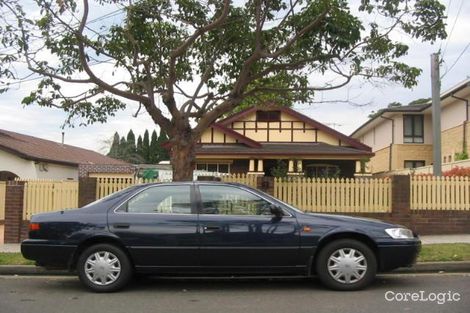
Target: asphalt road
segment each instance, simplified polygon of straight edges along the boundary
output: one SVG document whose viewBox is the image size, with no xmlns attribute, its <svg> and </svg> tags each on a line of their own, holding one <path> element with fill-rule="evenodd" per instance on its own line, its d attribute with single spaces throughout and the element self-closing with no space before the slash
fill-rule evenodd
<svg viewBox="0 0 470 313">
<path fill-rule="evenodd" d="M 384 275 L 379 277 L 374 285 L 366 290 L 355 292 L 338 292 L 327 290 L 316 279 L 310 280 L 174 280 L 145 279 L 133 283 L 126 289 L 118 293 L 110 294 L 95 294 L 84 290 L 76 277 L 31 276 L 27 277 L 0 276 L 0 313 L 71 313 L 75 312 L 150 313 L 169 312 L 182 313 L 186 312 L 197 313 L 241 313 L 273 313 L 277 312 L 292 313 L 345 312 L 343 313 L 366 312 L 377 313 L 396 312 L 441 312 L 470 313 L 470 274 L 403 274 L 401 275 Z M 423 292 L 419 297 L 428 301 L 411 301 L 395 301 L 405 298 L 404 293 L 418 293 Z M 449 301 L 449 291 L 453 300 Z"/>
</svg>

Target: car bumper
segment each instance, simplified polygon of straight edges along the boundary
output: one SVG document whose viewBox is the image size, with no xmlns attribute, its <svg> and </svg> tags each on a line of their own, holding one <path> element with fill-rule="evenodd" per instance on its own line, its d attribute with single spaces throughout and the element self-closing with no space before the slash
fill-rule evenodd
<svg viewBox="0 0 470 313">
<path fill-rule="evenodd" d="M 76 246 L 70 245 L 64 245 L 59 243 L 46 240 L 30 239 L 26 239 L 21 244 L 21 252 L 24 258 L 35 261 L 38 266 L 50 267 L 53 268 L 68 268 L 72 259 L 74 253 L 76 249 Z"/>
<path fill-rule="evenodd" d="M 409 240 L 398 240 L 383 242 L 378 245 L 379 269 L 381 271 L 390 271 L 397 268 L 402 267 L 410 267 L 415 263 L 421 248 L 421 241 L 417 238 Z"/>
</svg>

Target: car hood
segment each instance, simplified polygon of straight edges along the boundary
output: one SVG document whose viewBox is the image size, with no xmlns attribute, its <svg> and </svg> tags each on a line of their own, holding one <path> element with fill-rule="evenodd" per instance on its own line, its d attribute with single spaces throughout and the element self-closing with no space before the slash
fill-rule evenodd
<svg viewBox="0 0 470 313">
<path fill-rule="evenodd" d="M 317 213 L 302 213 L 307 218 L 314 218 L 317 220 L 319 219 L 324 221 L 327 223 L 344 224 L 362 226 L 366 226 L 364 225 L 380 228 L 385 228 L 396 227 L 397 225 L 376 219 L 370 218 L 361 217 L 357 217 L 342 215 L 331 214 Z"/>
</svg>

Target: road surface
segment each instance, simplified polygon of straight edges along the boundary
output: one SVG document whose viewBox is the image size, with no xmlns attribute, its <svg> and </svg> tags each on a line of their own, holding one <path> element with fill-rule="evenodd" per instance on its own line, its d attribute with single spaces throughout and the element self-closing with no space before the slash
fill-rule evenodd
<svg viewBox="0 0 470 313">
<path fill-rule="evenodd" d="M 356 292 L 337 292 L 325 289 L 317 279 L 305 280 L 300 279 L 280 280 L 257 279 L 253 280 L 200 280 L 142 279 L 133 283 L 121 292 L 110 294 L 95 294 L 84 289 L 76 277 L 28 276 L 0 276 L 0 313 L 7 313 L 121 313 L 151 313 L 169 312 L 182 313 L 186 312 L 197 313 L 252 313 L 298 313 L 341 312 L 348 313 L 361 312 L 382 313 L 413 312 L 440 313 L 444 312 L 463 313 L 470 313 L 470 274 L 412 274 L 391 275 L 380 275 L 374 285 L 365 290 Z M 413 292 L 419 299 L 413 301 Z M 408 301 L 403 300 L 408 296 Z"/>
</svg>

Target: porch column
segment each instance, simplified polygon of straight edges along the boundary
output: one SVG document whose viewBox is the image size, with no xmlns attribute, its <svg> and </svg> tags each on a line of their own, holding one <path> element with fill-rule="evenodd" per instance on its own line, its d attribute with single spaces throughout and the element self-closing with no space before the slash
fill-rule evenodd
<svg viewBox="0 0 470 313">
<path fill-rule="evenodd" d="M 263 164 L 263 160 L 261 159 L 258 160 L 257 168 L 257 172 L 264 172 Z"/>
<path fill-rule="evenodd" d="M 303 172 L 302 161 L 303 160 L 297 160 L 297 171 L 298 173 L 302 173 Z"/>
<path fill-rule="evenodd" d="M 249 164 L 249 172 L 254 172 L 255 170 L 255 161 L 254 159 L 250 159 Z"/>
<path fill-rule="evenodd" d="M 293 160 L 289 160 L 288 167 L 288 171 L 289 173 L 293 173 L 294 171 L 294 162 Z"/>
</svg>

